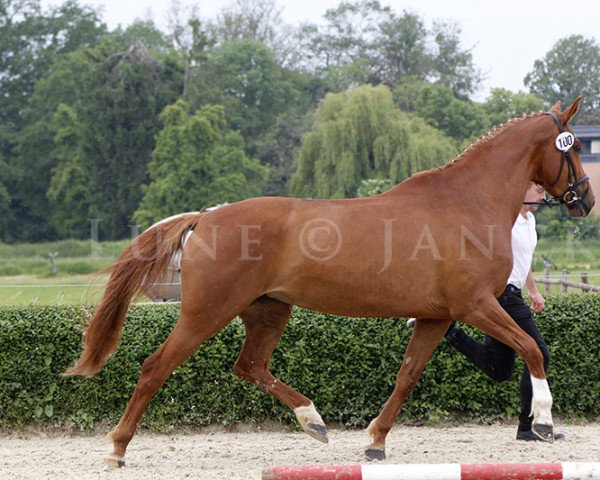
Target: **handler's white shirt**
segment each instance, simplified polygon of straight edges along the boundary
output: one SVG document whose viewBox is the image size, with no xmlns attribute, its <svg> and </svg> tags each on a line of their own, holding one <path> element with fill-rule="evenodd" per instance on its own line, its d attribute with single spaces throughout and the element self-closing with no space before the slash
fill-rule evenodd
<svg viewBox="0 0 600 480">
<path fill-rule="evenodd" d="M 520 212 L 512 229 L 512 240 L 513 268 L 508 280 L 507 284 L 511 284 L 520 289 L 525 285 L 528 274 L 531 268 L 532 260 L 534 251 L 537 244 L 536 223 L 534 215 L 528 211 L 525 219 Z"/>
</svg>

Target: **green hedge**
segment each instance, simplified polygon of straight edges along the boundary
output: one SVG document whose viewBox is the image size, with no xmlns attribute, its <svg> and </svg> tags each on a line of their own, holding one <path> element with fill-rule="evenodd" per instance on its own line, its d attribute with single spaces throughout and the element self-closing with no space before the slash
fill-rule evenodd
<svg viewBox="0 0 600 480">
<path fill-rule="evenodd" d="M 82 310 L 75 307 L 0 308 L 0 427 L 33 424 L 89 428 L 96 422 L 116 423 L 135 386 L 143 360 L 155 350 L 170 332 L 178 314 L 178 306 L 135 306 L 130 310 L 119 348 L 99 375 L 91 379 L 63 378 L 57 376 L 80 354 Z M 280 345 L 273 356 L 272 369 L 276 375 L 311 398 L 326 421 L 353 427 L 364 427 L 375 416 L 392 390 L 410 332 L 402 319 L 351 319 L 324 315 L 297 309 Z M 142 421 L 143 425 L 161 429 L 175 425 L 199 426 L 211 423 L 258 422 L 269 419 L 293 424 L 293 414 L 270 396 L 236 378 L 231 369 L 243 342 L 244 332 L 241 322 L 237 320 L 207 343 L 171 377 L 153 400 Z M 549 378 L 555 401 L 554 410 L 558 415 L 600 419 L 600 296 L 589 294 L 548 298 L 546 311 L 538 315 L 538 322 L 552 354 Z M 474 418 L 511 417 L 519 411 L 518 380 L 523 365 L 518 362 L 512 381 L 496 384 L 478 372 L 455 351 L 442 341 L 401 413 L 402 420 L 432 420 L 452 414 Z"/>
</svg>

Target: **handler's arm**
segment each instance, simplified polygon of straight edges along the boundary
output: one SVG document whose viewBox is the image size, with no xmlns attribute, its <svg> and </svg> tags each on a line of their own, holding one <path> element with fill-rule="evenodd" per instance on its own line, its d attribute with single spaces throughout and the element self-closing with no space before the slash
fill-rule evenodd
<svg viewBox="0 0 600 480">
<path fill-rule="evenodd" d="M 528 295 L 532 302 L 531 308 L 535 311 L 539 311 L 543 310 L 545 305 L 545 301 L 538 289 L 532 273 L 531 268 L 526 279 L 526 284 Z"/>
</svg>

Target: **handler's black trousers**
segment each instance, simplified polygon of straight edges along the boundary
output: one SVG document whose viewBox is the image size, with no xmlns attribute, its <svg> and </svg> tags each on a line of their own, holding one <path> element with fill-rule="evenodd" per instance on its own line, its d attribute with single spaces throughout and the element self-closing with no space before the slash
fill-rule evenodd
<svg viewBox="0 0 600 480">
<path fill-rule="evenodd" d="M 483 343 L 476 341 L 461 329 L 455 328 L 446 337 L 448 342 L 467 357 L 474 365 L 494 380 L 500 382 L 507 380 L 512 376 L 516 355 L 514 350 L 492 337 L 485 335 Z M 500 304 L 504 309 L 522 329 L 534 339 L 542 352 L 544 363 L 544 370 L 547 371 L 549 363 L 549 351 L 539 330 L 533 319 L 530 307 L 526 305 L 521 294 L 521 290 L 509 284 L 498 300 Z M 520 383 L 520 393 L 521 411 L 519 415 L 519 430 L 530 430 L 532 422 L 531 416 L 532 387 L 529 369 L 525 366 Z"/>
</svg>

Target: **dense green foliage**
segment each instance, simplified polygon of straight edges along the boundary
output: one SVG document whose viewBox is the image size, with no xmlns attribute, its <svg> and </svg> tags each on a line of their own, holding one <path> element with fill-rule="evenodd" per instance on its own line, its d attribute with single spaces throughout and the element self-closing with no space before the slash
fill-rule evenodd
<svg viewBox="0 0 600 480">
<path fill-rule="evenodd" d="M 55 60 L 78 50 L 97 43 L 102 36 L 107 34 L 105 26 L 100 23 L 98 12 L 88 7 L 82 7 L 73 1 L 67 1 L 62 5 L 43 11 L 38 0 L 0 0 L 0 93 L 0 181 L 0 238 L 8 239 L 28 236 L 28 214 L 32 196 L 45 203 L 34 213 L 37 221 L 46 211 L 45 190 L 37 191 L 35 182 L 48 177 L 47 162 L 34 169 L 27 168 L 21 169 L 19 145 L 23 142 L 23 133 L 30 123 L 28 116 L 29 102 L 35 91 L 37 83 L 53 72 Z M 29 190 L 20 188 L 24 176 L 29 182 Z M 44 222 L 40 222 L 37 228 L 46 231 Z M 50 149 L 43 149 L 44 155 L 48 156 Z"/>
<path fill-rule="evenodd" d="M 154 138 L 159 129 L 159 113 L 177 97 L 181 79 L 179 70 L 167 56 L 150 51 L 141 40 L 129 45 L 129 32 L 104 38 L 100 44 L 57 57 L 52 73 L 38 82 L 25 114 L 27 122 L 20 136 L 14 165 L 17 172 L 13 192 L 16 201 L 15 214 L 18 219 L 13 228 L 12 235 L 39 240 L 55 234 L 61 237 L 84 237 L 88 230 L 88 219 L 100 219 L 100 231 L 109 238 L 121 238 L 126 236 L 131 218 L 141 199 L 141 186 L 147 179 L 147 164 L 154 146 Z M 139 32 L 140 26 L 132 25 L 132 31 Z M 52 215 L 48 215 L 47 203 L 52 207 Z M 146 36 L 151 36 L 149 29 L 142 29 Z"/>
<path fill-rule="evenodd" d="M 480 73 L 473 63 L 471 51 L 462 49 L 460 42 L 460 27 L 452 23 L 435 22 L 432 29 L 427 29 L 423 20 L 416 14 L 404 11 L 400 16 L 391 7 L 383 6 L 376 0 L 360 0 L 353 2 L 343 2 L 326 12 L 323 25 L 303 25 L 298 40 L 302 48 L 298 53 L 302 62 L 316 65 L 328 87 L 334 91 L 340 91 L 359 84 L 376 84 L 396 85 L 408 76 L 421 82 L 430 82 L 448 87 L 459 97 L 465 99 L 476 90 L 480 80 Z"/>
<path fill-rule="evenodd" d="M 99 421 L 114 424 L 122 412 L 134 388 L 143 360 L 155 350 L 170 332 L 179 311 L 175 305 L 136 306 L 130 310 L 120 346 L 101 373 L 92 379 L 61 378 L 57 375 L 78 357 L 81 335 L 82 310 L 72 307 L 24 308 L 0 308 L 0 419 L 0 426 L 21 426 L 33 423 L 70 427 L 89 428 Z M 313 399 L 326 422 L 338 422 L 349 427 L 363 427 L 376 415 L 392 389 L 410 332 L 402 319 L 347 319 L 297 310 L 272 361 L 272 370 L 277 376 Z M 293 413 L 265 393 L 235 377 L 231 369 L 245 336 L 241 322 L 235 322 L 204 344 L 196 354 L 173 374 L 153 400 L 143 420 L 144 425 L 161 428 L 177 425 L 199 426 L 210 423 L 257 422 L 269 419 L 293 424 Z M 600 334 L 600 297 L 590 294 L 548 298 L 547 309 L 536 317 L 552 354 L 549 379 L 554 396 L 554 411 L 560 415 L 598 419 L 600 415 L 600 345 L 597 341 Z M 519 412 L 518 379 L 522 367 L 519 360 L 512 381 L 497 384 L 488 379 L 443 342 L 436 352 L 402 411 L 400 418 L 433 420 L 452 414 L 474 418 L 509 417 Z"/>
<path fill-rule="evenodd" d="M 161 116 L 164 126 L 157 138 L 156 148 L 148 168 L 151 182 L 143 189 L 144 195 L 139 208 L 134 215 L 134 220 L 144 228 L 163 218 L 170 216 L 173 212 L 192 211 L 213 206 L 219 203 L 232 202 L 260 195 L 268 172 L 268 168 L 247 157 L 244 151 L 243 138 L 236 132 L 231 132 L 227 128 L 222 107 L 213 105 L 203 107 L 192 116 L 187 114 L 187 105 L 181 100 L 166 108 Z"/>
<path fill-rule="evenodd" d="M 526 81 L 531 93 L 494 90 L 486 102 L 473 102 L 482 76 L 469 50 L 462 47 L 460 26 L 452 22 L 428 22 L 412 12 L 397 12 L 375 0 L 345 1 L 327 11 L 319 24 L 285 25 L 277 0 L 235 0 L 213 18 L 201 19 L 195 9 L 172 4 L 168 31 L 160 31 L 151 19 L 108 31 L 98 11 L 72 0 L 44 10 L 41 0 L 0 0 L 0 240 L 7 242 L 84 238 L 89 230 L 89 218 L 98 222 L 101 239 L 115 239 L 127 237 L 136 211 L 144 211 L 144 220 L 204 206 L 204 200 L 222 204 L 236 190 L 240 196 L 297 194 L 319 196 L 353 196 L 362 181 L 372 179 L 397 182 L 413 172 L 448 160 L 447 145 L 460 149 L 493 126 L 511 117 L 553 104 L 557 98 L 571 102 L 577 94 L 584 94 L 584 114 L 578 121 L 598 119 L 598 49 L 594 41 L 577 36 L 565 38 L 537 63 Z M 160 114 L 182 99 L 191 119 L 204 108 L 223 108 L 223 134 L 215 142 L 213 152 L 224 151 L 224 171 L 229 172 L 231 141 L 238 134 L 236 150 L 243 149 L 243 158 L 269 168 L 266 182 L 256 182 L 256 168 L 243 168 L 234 179 L 228 174 L 210 185 L 211 195 L 192 205 L 192 197 L 173 194 L 169 205 L 146 201 L 142 185 L 171 184 L 174 179 L 158 178 L 151 160 L 161 156 L 155 141 L 169 126 L 160 121 Z M 381 112 L 394 122 L 387 134 L 400 134 L 399 140 L 366 135 L 370 129 L 381 130 L 380 123 L 372 127 L 373 111 L 382 105 L 375 99 L 363 102 L 367 115 L 357 115 L 348 134 L 323 133 L 321 117 L 327 93 L 351 97 L 353 91 L 384 84 L 390 89 L 395 105 L 411 117 Z M 347 141 L 349 148 L 321 143 L 323 173 L 312 174 L 308 152 L 314 150 L 316 137 L 326 142 Z M 322 176 L 334 170 L 333 185 L 324 185 Z M 211 140 L 207 138 L 186 144 L 189 151 Z M 203 157 L 204 152 L 188 153 L 187 160 Z M 181 162 L 173 157 L 168 164 L 173 168 Z"/>
<path fill-rule="evenodd" d="M 543 58 L 535 61 L 532 71 L 526 75 L 524 82 L 529 88 L 531 93 L 535 94 L 549 104 L 559 100 L 576 97 L 581 94 L 584 99 L 580 108 L 581 111 L 574 123 L 598 122 L 600 118 L 600 46 L 594 38 L 586 38 L 580 35 L 571 35 L 556 42 Z"/>
<path fill-rule="evenodd" d="M 481 104 L 470 104 L 457 99 L 449 88 L 441 85 L 426 85 L 421 88 L 414 101 L 414 112 L 428 123 L 448 136 L 457 140 L 471 139 L 476 137 L 486 130 L 487 121 Z"/>
<path fill-rule="evenodd" d="M 544 102 L 538 97 L 532 94 L 528 94 L 523 92 L 514 93 L 502 88 L 491 89 L 491 95 L 483 105 L 483 108 L 488 118 L 488 122 L 494 125 L 498 125 L 507 121 L 507 119 L 515 118 L 532 112 L 541 111 L 544 107 Z"/>
<path fill-rule="evenodd" d="M 255 143 L 260 140 L 261 134 L 272 129 L 278 116 L 284 112 L 292 94 L 293 87 L 285 78 L 283 69 L 278 65 L 274 53 L 261 43 L 249 40 L 227 42 L 211 52 L 206 61 L 194 74 L 194 89 L 189 96 L 198 104 L 224 104 L 226 116 L 232 129 L 239 131 L 250 143 L 249 152 L 255 155 L 259 146 Z"/>
<path fill-rule="evenodd" d="M 539 237 L 563 241 L 567 240 L 578 241 L 599 238 L 600 232 L 600 217 L 596 214 L 592 214 L 586 217 L 580 218 L 570 217 L 564 208 L 560 207 L 550 208 L 545 207 L 536 212 L 536 216 L 537 222 L 536 227 Z"/>
<path fill-rule="evenodd" d="M 377 87 L 361 86 L 351 91 L 327 95 L 316 115 L 314 129 L 305 137 L 298 156 L 297 170 L 292 178 L 290 190 L 293 195 L 324 198 L 354 196 L 362 180 L 373 178 L 390 179 L 394 184 L 408 178 L 414 173 L 432 168 L 448 162 L 457 152 L 453 143 L 418 117 L 412 117 L 398 109 L 394 104 L 390 90 L 382 85 Z"/>
</svg>

